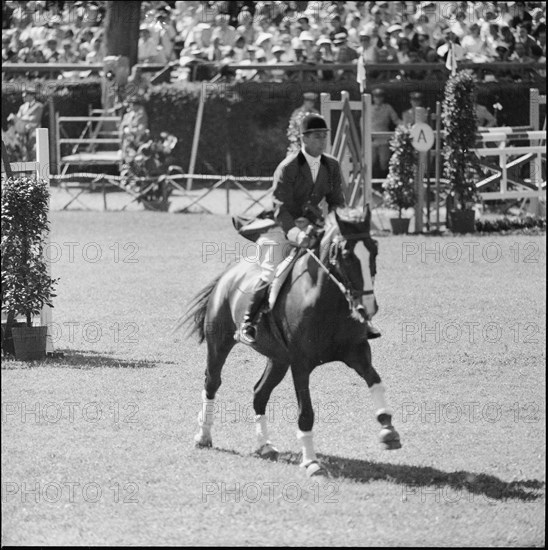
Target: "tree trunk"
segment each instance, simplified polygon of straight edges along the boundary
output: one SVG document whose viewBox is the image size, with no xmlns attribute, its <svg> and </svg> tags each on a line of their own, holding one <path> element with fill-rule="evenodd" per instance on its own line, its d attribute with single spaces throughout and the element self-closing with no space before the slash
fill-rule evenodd
<svg viewBox="0 0 548 550">
<path fill-rule="evenodd" d="M 125 56 L 129 58 L 130 68 L 137 63 L 141 5 L 141 1 L 107 1 L 106 23 L 105 27 L 106 49 L 106 56 Z"/>
</svg>

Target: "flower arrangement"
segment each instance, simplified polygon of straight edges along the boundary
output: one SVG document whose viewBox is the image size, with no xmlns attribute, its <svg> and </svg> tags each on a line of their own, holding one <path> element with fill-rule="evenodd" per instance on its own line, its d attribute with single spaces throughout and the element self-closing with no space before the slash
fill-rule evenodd
<svg viewBox="0 0 548 550">
<path fill-rule="evenodd" d="M 54 290 L 58 280 L 50 277 L 46 260 L 43 252 L 49 227 L 48 216 L 49 191 L 47 182 L 33 177 L 10 177 L 2 182 L 1 207 L 1 222 L 2 226 L 1 251 L 2 310 L 8 313 L 8 326 L 13 323 L 17 315 L 25 316 L 27 327 L 32 327 L 32 316 L 39 314 L 44 304 L 52 307 L 51 299 L 56 296 Z"/>
<path fill-rule="evenodd" d="M 413 207 L 416 201 L 415 182 L 415 177 L 418 159 L 417 152 L 413 147 L 410 126 L 399 125 L 395 130 L 394 135 L 389 144 L 392 152 L 389 164 L 389 174 L 383 186 L 386 203 L 390 206 L 398 210 L 398 218 L 402 219 L 402 209 Z"/>
<path fill-rule="evenodd" d="M 301 147 L 301 124 L 304 117 L 310 113 L 303 110 L 299 110 L 290 120 L 289 126 L 287 131 L 287 135 L 289 142 L 288 150 L 287 151 L 287 155 L 295 153 L 299 151 Z"/>
<path fill-rule="evenodd" d="M 166 181 L 166 176 L 170 169 L 172 159 L 171 154 L 178 141 L 176 137 L 166 132 L 162 132 L 158 138 L 152 138 L 149 131 L 139 127 L 125 129 L 123 154 L 124 162 L 121 173 L 122 177 L 126 180 L 128 187 L 140 195 L 138 200 L 144 203 L 158 201 L 166 202 L 171 192 L 171 188 Z"/>
<path fill-rule="evenodd" d="M 449 192 L 455 206 L 459 206 L 461 210 L 466 210 L 479 199 L 475 184 L 475 176 L 479 173 L 478 160 L 473 150 L 475 144 L 477 128 L 477 117 L 475 109 L 476 80 L 471 71 L 463 70 L 450 77 L 445 86 L 445 94 L 442 109 L 442 120 L 444 128 L 444 138 L 445 142 L 442 153 L 444 161 L 444 177 L 448 180 L 450 188 Z"/>
</svg>

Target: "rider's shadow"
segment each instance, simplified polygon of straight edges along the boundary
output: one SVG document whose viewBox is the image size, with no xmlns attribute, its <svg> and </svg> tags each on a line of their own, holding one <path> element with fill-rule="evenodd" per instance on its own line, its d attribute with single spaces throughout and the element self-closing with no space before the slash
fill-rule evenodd
<svg viewBox="0 0 548 550">
<path fill-rule="evenodd" d="M 362 483 L 367 483 L 380 480 L 402 485 L 402 497 L 421 494 L 420 488 L 430 488 L 435 487 L 449 498 L 453 494 L 464 490 L 471 494 L 483 496 L 489 501 L 497 501 L 509 499 L 516 499 L 524 501 L 534 501 L 542 497 L 545 483 L 536 479 L 528 480 L 507 482 L 495 476 L 464 471 L 452 472 L 446 472 L 432 467 L 405 465 L 346 458 L 318 453 L 318 459 L 329 469 L 332 479 L 347 479 Z M 279 462 L 294 464 L 299 464 L 301 460 L 301 453 L 280 453 Z"/>
</svg>

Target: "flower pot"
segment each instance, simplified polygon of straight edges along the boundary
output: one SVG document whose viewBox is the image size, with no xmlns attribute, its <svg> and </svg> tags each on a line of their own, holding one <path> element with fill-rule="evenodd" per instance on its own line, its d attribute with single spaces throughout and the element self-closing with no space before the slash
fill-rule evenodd
<svg viewBox="0 0 548 550">
<path fill-rule="evenodd" d="M 16 327 L 12 328 L 12 333 L 16 359 L 25 361 L 32 360 L 40 360 L 46 357 L 47 326 L 29 327 Z"/>
<path fill-rule="evenodd" d="M 9 355 L 14 356 L 15 352 L 12 332 L 13 328 L 26 326 L 26 323 L 22 322 L 16 322 L 9 327 L 9 331 L 7 323 L 1 323 L 1 347 L 3 355 Z"/>
<path fill-rule="evenodd" d="M 472 208 L 468 210 L 452 210 L 449 212 L 450 220 L 450 228 L 453 233 L 462 234 L 471 233 L 475 233 L 475 212 Z"/>
<path fill-rule="evenodd" d="M 142 201 L 143 205 L 146 210 L 157 211 L 161 211 L 165 212 L 168 211 L 171 203 L 170 201 L 158 200 L 154 201 Z"/>
<path fill-rule="evenodd" d="M 390 221 L 392 229 L 392 233 L 395 235 L 407 234 L 408 232 L 410 220 L 409 218 L 390 218 Z"/>
</svg>

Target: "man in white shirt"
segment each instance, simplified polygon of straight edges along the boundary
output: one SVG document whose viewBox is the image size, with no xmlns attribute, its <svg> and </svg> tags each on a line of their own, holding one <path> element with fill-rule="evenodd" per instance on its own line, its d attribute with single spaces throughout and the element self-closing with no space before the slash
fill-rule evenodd
<svg viewBox="0 0 548 550">
<path fill-rule="evenodd" d="M 274 218 L 278 225 L 261 236 L 257 241 L 260 251 L 260 266 L 261 274 L 254 290 L 240 330 L 240 340 L 245 343 L 254 343 L 255 337 L 256 318 L 263 301 L 267 298 L 269 285 L 274 279 L 277 266 L 289 252 L 289 243 L 305 249 L 312 245 L 312 237 L 306 227 L 302 227 L 298 218 L 306 217 L 307 204 L 314 208 L 325 198 L 329 210 L 346 205 L 341 184 L 342 178 L 339 162 L 333 157 L 324 153 L 327 145 L 329 130 L 325 119 L 317 114 L 309 114 L 302 121 L 301 130 L 302 148 L 297 152 L 285 158 L 276 168 L 273 179 Z M 369 321 L 374 312 L 364 312 L 369 317 L 366 323 L 369 339 L 380 336 L 380 331 Z"/>
</svg>

